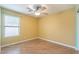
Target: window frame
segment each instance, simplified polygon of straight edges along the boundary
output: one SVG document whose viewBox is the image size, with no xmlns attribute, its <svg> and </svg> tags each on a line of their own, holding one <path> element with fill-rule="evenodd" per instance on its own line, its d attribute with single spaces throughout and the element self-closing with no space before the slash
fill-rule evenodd
<svg viewBox="0 0 79 59">
<path fill-rule="evenodd" d="M 20 16 L 15 15 L 7 13 L 3 13 L 3 21 L 4 19 L 3 23 L 3 27 L 4 31 L 3 29 L 4 33 L 3 34 L 4 38 L 13 37 L 21 36 L 20 35 L 20 20 Z M 10 16 L 17 17 L 19 18 L 19 22 L 18 26 L 5 26 L 5 17 L 6 15 Z M 5 28 L 7 27 L 13 27 L 11 28 L 15 27 L 13 28 L 18 28 L 18 32 L 19 34 L 17 35 L 9 36 L 5 36 Z"/>
</svg>

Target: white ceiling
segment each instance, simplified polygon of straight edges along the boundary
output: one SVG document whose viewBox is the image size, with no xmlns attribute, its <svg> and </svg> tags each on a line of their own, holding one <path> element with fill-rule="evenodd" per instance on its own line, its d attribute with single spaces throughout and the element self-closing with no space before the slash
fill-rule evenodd
<svg viewBox="0 0 79 59">
<path fill-rule="evenodd" d="M 73 8 L 75 6 L 71 4 L 46 4 L 48 8 L 48 14 L 60 12 L 69 8 Z M 0 5 L 1 6 L 5 8 L 13 10 L 27 15 L 29 14 L 26 9 L 26 7 L 29 5 L 25 4 L 2 4 L 4 5 Z M 43 16 L 42 14 L 41 16 Z M 34 15 L 33 14 L 33 16 L 34 16 Z"/>
</svg>

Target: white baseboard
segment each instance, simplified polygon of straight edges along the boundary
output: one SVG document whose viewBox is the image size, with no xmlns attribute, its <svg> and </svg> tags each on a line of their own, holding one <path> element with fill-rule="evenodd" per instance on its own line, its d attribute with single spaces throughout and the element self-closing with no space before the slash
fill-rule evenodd
<svg viewBox="0 0 79 59">
<path fill-rule="evenodd" d="M 52 43 L 54 43 L 60 45 L 67 47 L 72 48 L 78 51 L 79 51 L 79 49 L 75 48 L 77 47 L 72 46 L 62 43 L 50 40 L 49 40 L 45 38 L 37 37 L 40 39 L 51 42 Z"/>
<path fill-rule="evenodd" d="M 9 44 L 1 46 L 0 47 L 5 47 L 17 44 L 22 43 L 28 41 L 35 39 L 39 39 L 38 38 L 43 40 L 48 41 L 52 43 L 54 43 L 60 45 L 67 47 L 72 48 L 78 51 L 79 51 L 79 49 L 75 48 L 77 47 L 72 46 L 62 43 L 50 40 L 46 39 L 47 38 L 35 37 L 37 38 L 32 38 L 25 40 L 14 43 Z"/>
<path fill-rule="evenodd" d="M 22 43 L 28 41 L 35 39 L 38 39 L 36 38 L 31 38 L 29 39 L 25 40 L 27 39 L 24 40 L 13 43 L 4 45 L 0 47 L 5 47 L 17 44 Z"/>
</svg>

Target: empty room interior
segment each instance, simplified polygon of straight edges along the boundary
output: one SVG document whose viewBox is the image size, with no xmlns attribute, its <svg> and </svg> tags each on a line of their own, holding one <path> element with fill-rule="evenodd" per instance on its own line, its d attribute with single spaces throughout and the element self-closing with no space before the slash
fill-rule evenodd
<svg viewBox="0 0 79 59">
<path fill-rule="evenodd" d="M 75 54 L 79 52 L 79 36 L 78 38 L 79 33 L 79 29 L 77 31 L 76 28 L 79 28 L 79 9 L 79 5 L 71 4 L 1 4 L 0 7 L 0 45 L 1 49 L 0 53 L 3 54 Z"/>
</svg>

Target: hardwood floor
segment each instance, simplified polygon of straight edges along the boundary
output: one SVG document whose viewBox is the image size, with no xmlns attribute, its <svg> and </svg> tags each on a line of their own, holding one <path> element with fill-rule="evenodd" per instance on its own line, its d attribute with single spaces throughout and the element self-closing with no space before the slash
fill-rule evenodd
<svg viewBox="0 0 79 59">
<path fill-rule="evenodd" d="M 1 49 L 2 50 L 1 53 L 4 54 L 75 54 L 75 50 L 71 48 L 66 47 L 52 43 L 39 39 L 34 39 L 36 40 L 33 40 L 22 43 L 11 46 L 6 47 Z"/>
</svg>

